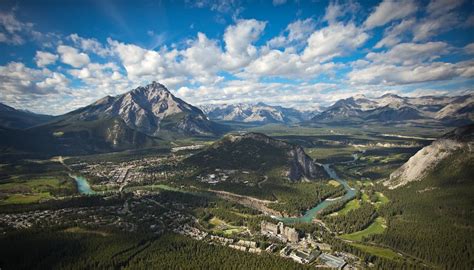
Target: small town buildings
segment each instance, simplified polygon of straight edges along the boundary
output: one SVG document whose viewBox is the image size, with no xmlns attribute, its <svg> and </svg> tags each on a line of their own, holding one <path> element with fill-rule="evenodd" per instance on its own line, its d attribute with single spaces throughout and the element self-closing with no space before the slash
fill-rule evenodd
<svg viewBox="0 0 474 270">
<path fill-rule="evenodd" d="M 299 234 L 294 228 L 286 226 L 281 222 L 277 223 L 276 225 L 270 222 L 265 221 L 261 221 L 261 234 L 264 235 L 276 236 L 286 241 L 290 242 L 295 243 L 299 241 Z"/>
</svg>

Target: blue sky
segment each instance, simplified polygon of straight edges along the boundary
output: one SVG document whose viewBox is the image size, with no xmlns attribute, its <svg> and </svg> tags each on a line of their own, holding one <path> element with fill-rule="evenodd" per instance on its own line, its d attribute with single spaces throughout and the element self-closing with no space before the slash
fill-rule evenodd
<svg viewBox="0 0 474 270">
<path fill-rule="evenodd" d="M 378 96 L 388 92 L 406 95 L 460 94 L 473 92 L 474 72 L 474 5 L 472 1 L 452 0 L 409 1 L 286 1 L 282 0 L 266 1 L 77 1 L 1 1 L 0 6 L 0 102 L 16 107 L 42 113 L 59 114 L 87 105 L 106 95 L 117 95 L 154 80 L 165 84 L 174 94 L 195 105 L 217 103 L 258 102 L 308 109 L 312 109 L 355 94 Z"/>
</svg>

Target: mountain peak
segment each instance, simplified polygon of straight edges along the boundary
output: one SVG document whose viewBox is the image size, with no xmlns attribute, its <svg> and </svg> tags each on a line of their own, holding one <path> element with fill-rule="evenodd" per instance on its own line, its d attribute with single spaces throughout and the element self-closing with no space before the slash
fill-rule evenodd
<svg viewBox="0 0 474 270">
<path fill-rule="evenodd" d="M 150 136 L 159 136 L 166 133 L 173 133 L 189 135 L 211 135 L 215 133 L 214 124 L 207 120 L 202 111 L 195 107 L 176 97 L 163 85 L 155 81 L 145 86 L 138 87 L 124 94 L 113 97 L 108 96 L 94 103 L 90 106 L 82 108 L 68 115 L 75 117 L 80 120 L 91 120 L 106 117 L 119 117 L 131 128 Z"/>
</svg>

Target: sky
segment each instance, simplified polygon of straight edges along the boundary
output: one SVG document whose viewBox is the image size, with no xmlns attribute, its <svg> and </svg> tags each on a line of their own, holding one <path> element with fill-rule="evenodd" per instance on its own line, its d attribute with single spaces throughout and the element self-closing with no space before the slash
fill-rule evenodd
<svg viewBox="0 0 474 270">
<path fill-rule="evenodd" d="M 252 1 L 227 0 L 169 1 L 107 1 L 51 0 L 17 1 L 1 0 L 0 8 L 0 102 L 18 108 L 40 113 L 58 115 L 89 104 L 107 95 L 115 96 L 155 81 L 162 83 L 175 95 L 194 105 L 262 102 L 307 110 L 329 105 L 339 99 L 359 94 L 374 97 L 390 92 L 406 96 L 439 95 L 458 95 L 474 92 L 474 2 L 469 0 L 325 1 L 256 0 Z"/>
</svg>

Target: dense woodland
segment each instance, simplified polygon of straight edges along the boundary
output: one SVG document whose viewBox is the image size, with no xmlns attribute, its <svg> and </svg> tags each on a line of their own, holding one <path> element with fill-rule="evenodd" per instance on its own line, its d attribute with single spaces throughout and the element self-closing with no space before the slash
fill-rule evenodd
<svg viewBox="0 0 474 270">
<path fill-rule="evenodd" d="M 31 231 L 13 234 L 1 237 L 0 254 L 0 268 L 5 269 L 311 269 L 311 267 L 302 265 L 290 260 L 270 255 L 256 255 L 220 246 L 211 245 L 182 236 L 173 234 L 166 234 L 162 236 L 108 232 L 105 236 L 100 235 L 93 232 L 74 233 L 64 232 L 59 229 L 55 230 L 45 231 Z"/>
<path fill-rule="evenodd" d="M 362 230 L 369 226 L 373 222 L 377 216 L 376 208 L 371 204 L 366 202 L 362 202 L 360 208 L 351 211 L 345 215 L 331 216 L 325 216 L 324 220 L 332 230 L 338 232 L 351 233 Z"/>
<path fill-rule="evenodd" d="M 454 156 L 446 160 L 430 175 L 421 181 L 413 183 L 408 186 L 390 191 L 386 191 L 392 202 L 380 208 L 380 212 L 388 221 L 388 229 L 384 234 L 372 236 L 372 241 L 378 242 L 421 258 L 434 265 L 438 265 L 448 269 L 474 269 L 474 196 L 474 181 L 473 177 L 474 173 L 474 158 L 461 151 Z"/>
</svg>

